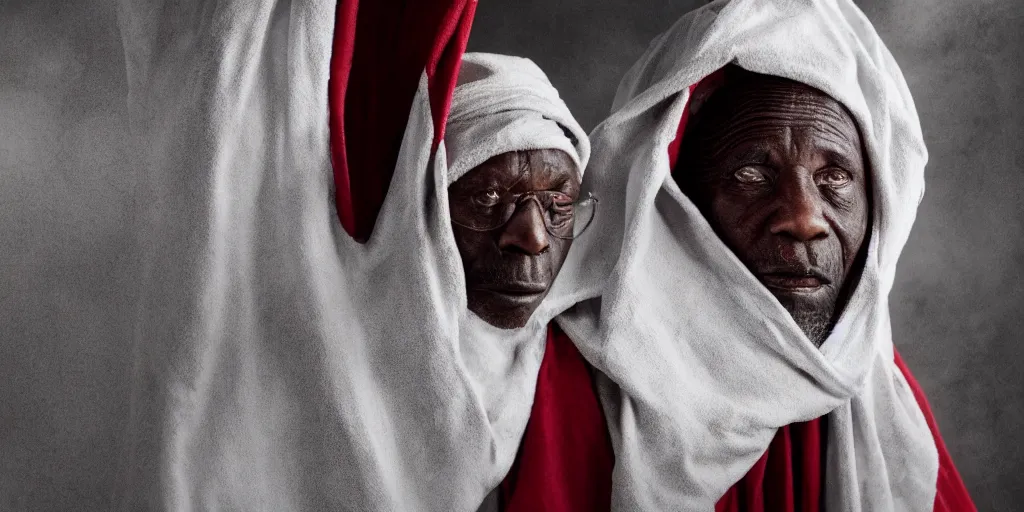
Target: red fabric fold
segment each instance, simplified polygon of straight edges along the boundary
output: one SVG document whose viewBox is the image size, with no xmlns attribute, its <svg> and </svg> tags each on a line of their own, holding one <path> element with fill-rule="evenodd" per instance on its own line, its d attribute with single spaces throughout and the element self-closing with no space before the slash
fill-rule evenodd
<svg viewBox="0 0 1024 512">
<path fill-rule="evenodd" d="M 824 421 L 820 418 L 807 422 L 793 424 L 779 428 L 768 449 L 747 474 L 721 497 L 715 507 L 715 512 L 818 512 L 823 509 L 821 501 L 824 481 Z"/>
<path fill-rule="evenodd" d="M 596 512 L 610 510 L 611 483 L 614 455 L 604 416 L 592 383 L 591 370 L 570 339 L 557 327 L 551 326 L 538 378 L 536 394 L 530 417 L 515 463 L 501 486 L 501 509 L 505 512 L 529 512 L 542 510 L 550 512 Z"/>
<path fill-rule="evenodd" d="M 476 5 L 476 0 L 413 1 L 400 3 L 339 0 L 329 83 L 331 146 L 339 218 L 348 235 L 363 242 L 369 238 L 390 182 L 411 106 L 422 72 L 427 74 L 435 132 L 434 149 L 442 138 L 448 111 Z M 555 328 L 551 329 L 537 384 L 536 398 L 516 462 L 501 488 L 504 511 L 546 510 L 559 512 L 609 510 L 613 455 L 605 420 L 592 384 L 589 367 L 566 334 Z M 822 419 L 782 427 L 766 452 L 748 474 L 722 497 L 715 512 L 821 510 L 825 437 Z M 940 463 L 935 504 L 936 512 L 976 511 L 943 441 L 923 392 L 897 352 L 895 362 L 910 385 L 935 439 Z M 675 141 L 670 145 L 669 156 L 673 169 L 689 112 L 685 109 Z"/>
<path fill-rule="evenodd" d="M 390 183 L 411 106 L 422 72 L 427 75 L 435 131 L 434 150 L 441 139 L 476 6 L 476 0 L 455 0 L 360 3 L 356 0 L 340 0 L 337 12 L 328 96 L 329 100 L 332 163 L 334 168 L 338 217 L 347 233 L 360 242 L 368 240 Z M 530 422 L 514 468 L 504 485 L 507 510 L 599 511 L 609 509 L 612 453 L 605 422 L 593 389 L 587 364 L 568 338 L 559 331 L 551 331 L 546 348 Z"/>
<path fill-rule="evenodd" d="M 822 510 L 824 463 L 825 459 L 823 417 L 810 422 L 789 425 L 779 430 L 768 450 L 749 472 L 722 497 L 716 507 L 716 512 L 762 512 L 766 511 L 801 512 Z M 922 390 L 906 366 L 899 353 L 895 351 L 895 363 L 907 381 L 925 417 L 935 442 L 939 459 L 939 466 L 934 507 L 935 512 L 972 512 L 976 509 L 939 433 L 935 420 Z"/>
<path fill-rule="evenodd" d="M 934 417 L 923 391 L 898 352 L 894 350 L 894 361 L 908 383 L 925 418 L 934 439 L 938 453 L 939 461 L 939 468 L 936 486 L 936 494 L 934 508 L 934 512 L 976 512 L 976 508 L 956 468 L 940 434 Z"/>
<path fill-rule="evenodd" d="M 427 75 L 435 132 L 434 149 L 442 138 L 452 92 L 454 88 L 476 6 L 476 0 L 394 1 L 360 2 L 356 0 L 340 0 L 337 9 L 328 92 L 331 157 L 334 170 L 336 202 L 340 222 L 349 235 L 361 242 L 368 241 L 390 183 L 414 96 L 423 72 Z"/>
</svg>

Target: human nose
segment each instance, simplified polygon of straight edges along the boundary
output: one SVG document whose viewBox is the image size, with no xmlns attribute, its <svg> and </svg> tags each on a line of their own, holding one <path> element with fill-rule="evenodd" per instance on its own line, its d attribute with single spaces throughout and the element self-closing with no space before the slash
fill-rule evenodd
<svg viewBox="0 0 1024 512">
<path fill-rule="evenodd" d="M 546 251 L 549 247 L 548 237 L 541 208 L 537 200 L 528 200 L 519 208 L 513 214 L 501 233 L 498 243 L 500 250 L 515 250 L 532 255 L 537 255 Z"/>
<path fill-rule="evenodd" d="M 824 212 L 821 204 L 822 198 L 813 181 L 813 177 L 802 179 L 794 177 L 788 180 L 780 180 L 776 200 L 778 204 L 770 225 L 771 233 L 777 235 L 787 235 L 801 242 L 806 242 L 827 237 L 829 233 L 829 225 L 824 216 Z"/>
</svg>

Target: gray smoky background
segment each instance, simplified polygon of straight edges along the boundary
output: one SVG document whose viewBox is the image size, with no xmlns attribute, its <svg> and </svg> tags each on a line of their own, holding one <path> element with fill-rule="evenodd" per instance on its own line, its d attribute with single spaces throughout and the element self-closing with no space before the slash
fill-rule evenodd
<svg viewBox="0 0 1024 512">
<path fill-rule="evenodd" d="M 138 172 L 127 165 L 126 81 L 121 42 L 113 9 L 105 1 L 0 0 L 0 510 L 98 510 L 111 508 L 111 490 L 117 477 L 130 377 L 132 319 L 138 260 L 133 189 Z M 1024 260 L 1024 9 L 1017 0 L 874 0 L 858 2 L 899 62 L 915 99 L 930 153 L 926 192 L 911 238 L 901 260 L 891 302 L 894 341 L 927 394 L 946 442 L 979 510 L 1019 510 L 1024 500 L 1024 382 L 1021 371 L 1024 292 L 1021 271 Z M 591 129 L 607 114 L 619 79 L 655 35 L 702 1 L 637 2 L 628 0 L 481 0 L 468 49 L 529 56 L 544 69 L 585 128 Z"/>
</svg>

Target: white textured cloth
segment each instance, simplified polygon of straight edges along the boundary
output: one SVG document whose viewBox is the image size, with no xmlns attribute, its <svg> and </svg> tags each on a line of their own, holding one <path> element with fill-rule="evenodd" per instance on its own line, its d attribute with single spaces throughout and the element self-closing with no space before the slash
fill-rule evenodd
<svg viewBox="0 0 1024 512">
<path fill-rule="evenodd" d="M 141 237 L 145 265 L 136 320 L 132 411 L 126 434 L 131 446 L 120 504 L 127 510 L 322 511 L 473 511 L 501 481 L 513 461 L 528 418 L 550 315 L 535 315 L 526 327 L 513 331 L 495 329 L 468 312 L 462 265 L 451 231 L 447 198 L 448 176 L 444 143 L 431 160 L 432 124 L 425 75 L 418 86 L 391 186 L 369 243 L 358 245 L 341 229 L 334 204 L 328 133 L 327 87 L 336 0 L 184 2 L 124 0 L 119 11 L 129 83 L 129 113 L 136 162 L 146 179 L 137 193 L 147 212 Z"/>
<path fill-rule="evenodd" d="M 445 142 L 448 151 L 449 183 L 453 183 L 467 172 L 494 156 L 511 151 L 543 149 L 558 149 L 569 155 L 582 175 L 586 167 L 590 152 L 590 143 L 586 133 L 579 125 L 543 72 L 530 59 L 487 53 L 467 53 L 463 57 L 456 89 L 453 94 L 449 118 L 446 125 Z M 563 128 L 575 137 L 575 144 L 568 138 Z"/>
<path fill-rule="evenodd" d="M 746 473 L 767 448 L 778 427 L 828 414 L 826 509 L 833 511 L 925 511 L 933 507 L 938 462 L 935 444 L 911 390 L 894 363 L 888 303 L 897 260 L 909 234 L 923 190 L 927 155 L 914 105 L 899 68 L 862 12 L 849 0 L 717 1 L 688 14 L 654 42 L 621 82 L 611 116 L 592 132 L 593 154 L 585 187 L 602 199 L 591 230 L 578 239 L 560 277 L 573 278 L 576 290 L 593 296 L 558 319 L 584 355 L 606 376 L 600 384 L 616 451 L 613 498 L 614 510 L 712 510 L 717 499 Z M 866 264 L 860 281 L 833 332 L 819 350 L 803 334 L 787 312 L 728 249 L 670 176 L 667 147 L 674 138 L 692 85 L 730 63 L 755 72 L 786 77 L 820 89 L 848 107 L 860 128 L 870 166 L 874 209 Z"/>
</svg>

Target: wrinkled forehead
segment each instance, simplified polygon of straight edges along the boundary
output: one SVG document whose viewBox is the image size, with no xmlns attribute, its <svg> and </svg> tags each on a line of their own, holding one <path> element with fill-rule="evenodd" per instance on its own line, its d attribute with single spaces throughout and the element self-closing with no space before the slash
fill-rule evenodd
<svg viewBox="0 0 1024 512">
<path fill-rule="evenodd" d="M 578 188 L 581 182 L 581 175 L 574 160 L 562 150 L 554 149 L 535 149 L 506 152 L 493 156 L 457 180 L 452 186 L 462 189 L 468 187 L 494 187 L 513 188 L 518 186 L 528 189 L 544 189 L 566 185 Z"/>
<path fill-rule="evenodd" d="M 825 93 L 808 85 L 790 79 L 745 71 L 738 68 L 727 68 L 722 78 L 709 80 L 699 86 L 693 95 L 701 99 L 691 110 L 692 122 L 696 125 L 726 127 L 738 123 L 766 126 L 786 120 L 792 123 L 808 125 L 832 132 L 837 136 L 853 138 L 857 135 L 858 129 L 853 117 L 845 106 Z"/>
<path fill-rule="evenodd" d="M 851 158 L 862 159 L 863 151 L 860 130 L 847 108 L 824 92 L 797 81 L 775 76 L 755 73 L 731 66 L 702 81 L 694 90 L 685 137 L 699 139 L 701 143 L 713 145 L 747 143 L 779 138 L 797 131 L 812 133 L 815 139 L 829 150 L 847 153 Z"/>
</svg>

